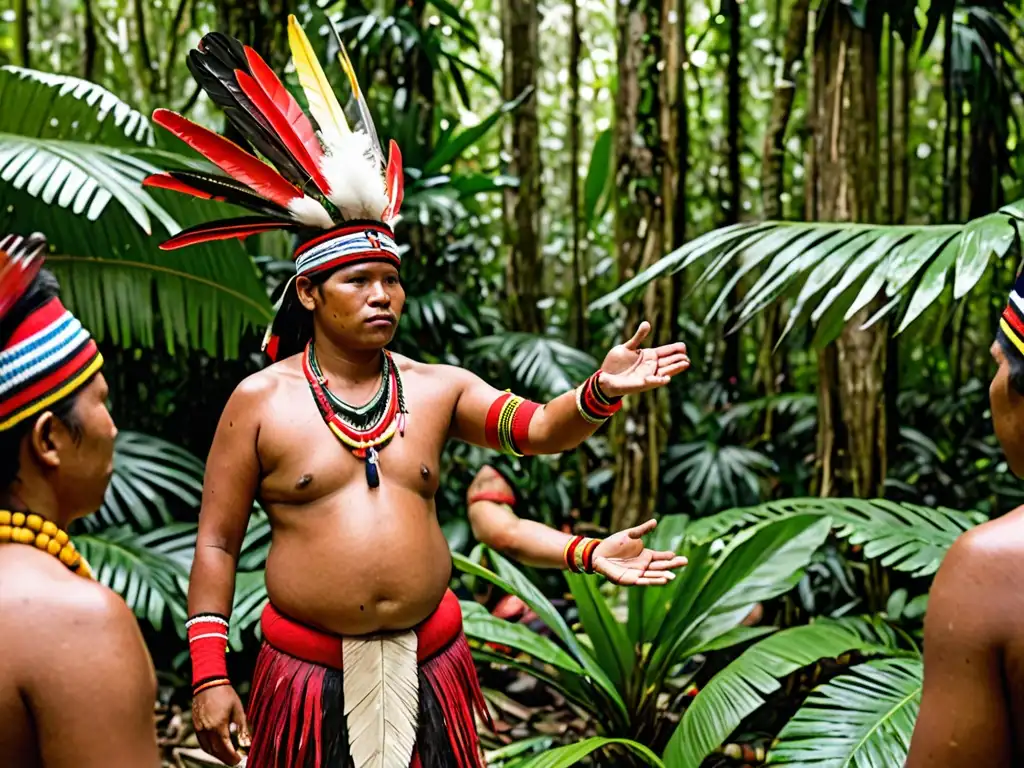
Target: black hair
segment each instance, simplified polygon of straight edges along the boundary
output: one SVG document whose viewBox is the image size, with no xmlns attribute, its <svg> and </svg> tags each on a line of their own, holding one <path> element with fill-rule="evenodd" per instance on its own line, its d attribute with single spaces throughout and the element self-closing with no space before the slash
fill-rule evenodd
<svg viewBox="0 0 1024 768">
<path fill-rule="evenodd" d="M 49 271 L 41 270 L 22 296 L 0 321 L 0 349 L 5 348 L 11 336 L 28 315 L 59 294 L 59 283 Z M 17 476 L 20 466 L 20 450 L 23 439 L 31 432 L 35 422 L 35 418 L 28 418 L 8 430 L 0 431 L 0 489 L 8 489 Z M 63 422 L 76 441 L 81 439 L 82 425 L 74 409 L 81 388 L 46 409 Z"/>
<path fill-rule="evenodd" d="M 1010 384 L 1018 394 L 1024 395 L 1024 355 L 1007 336 L 1003 330 L 999 329 L 997 332 L 997 340 L 1007 360 L 1009 368 L 1009 376 Z"/>
</svg>

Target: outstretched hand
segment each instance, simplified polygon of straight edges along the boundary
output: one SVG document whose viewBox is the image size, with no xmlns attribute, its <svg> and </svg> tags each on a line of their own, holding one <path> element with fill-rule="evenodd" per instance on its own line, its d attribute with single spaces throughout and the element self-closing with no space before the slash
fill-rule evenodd
<svg viewBox="0 0 1024 768">
<path fill-rule="evenodd" d="M 643 586 L 664 585 L 676 577 L 672 571 L 687 565 L 687 559 L 671 551 L 655 551 L 645 547 L 641 537 L 656 529 L 657 521 L 650 520 L 638 526 L 618 532 L 601 541 L 593 552 L 593 569 L 614 583 L 627 586 Z"/>
<path fill-rule="evenodd" d="M 668 384 L 672 377 L 687 370 L 690 365 L 686 345 L 678 342 L 654 348 L 640 348 L 642 343 L 652 330 L 649 322 L 643 321 L 631 339 L 612 348 L 602 364 L 602 373 L 598 382 L 602 391 L 609 396 L 616 397 L 651 390 Z"/>
</svg>

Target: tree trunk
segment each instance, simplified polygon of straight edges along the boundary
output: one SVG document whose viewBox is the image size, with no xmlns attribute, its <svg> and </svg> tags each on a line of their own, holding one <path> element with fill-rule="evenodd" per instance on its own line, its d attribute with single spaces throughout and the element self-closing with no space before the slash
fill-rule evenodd
<svg viewBox="0 0 1024 768">
<path fill-rule="evenodd" d="M 97 49 L 97 38 L 92 0 L 84 0 L 83 9 L 84 22 L 83 35 L 82 77 L 87 80 L 93 80 Z"/>
<path fill-rule="evenodd" d="M 29 4 L 28 0 L 17 0 L 16 17 L 17 15 L 17 44 L 20 55 L 20 65 L 25 68 L 31 68 L 32 64 L 31 57 L 31 33 Z"/>
<path fill-rule="evenodd" d="M 616 237 L 620 280 L 625 280 L 648 267 L 664 255 L 666 243 L 674 242 L 674 207 L 679 174 L 677 109 L 680 33 L 677 0 L 663 0 L 658 6 L 645 6 L 637 0 L 615 6 L 619 31 L 615 137 L 616 171 Z M 616 449 L 612 528 L 617 531 L 652 517 L 656 508 L 661 456 L 667 440 L 668 392 L 663 389 L 626 399 L 622 410 L 613 423 L 613 439 Z M 651 344 L 663 344 L 675 335 L 673 281 L 660 279 L 647 286 L 641 305 L 628 312 L 624 336 L 632 335 L 641 319 L 651 322 Z M 642 130 L 653 122 L 640 114 L 642 83 L 652 83 L 653 73 L 641 73 L 641 66 L 651 54 L 660 62 L 655 88 L 657 138 L 645 136 Z M 657 44 L 657 51 L 648 51 L 647 44 Z"/>
<path fill-rule="evenodd" d="M 741 89 L 740 60 L 742 21 L 740 0 L 723 0 L 723 12 L 728 5 L 729 43 L 729 56 L 727 70 L 727 159 L 728 193 L 727 206 L 723 216 L 722 225 L 730 225 L 740 221 L 742 181 L 740 166 Z M 738 306 L 740 297 L 740 286 L 738 282 L 730 290 L 727 306 L 729 311 L 726 327 L 722 372 L 722 383 L 731 396 L 736 395 L 741 369 L 741 331 L 728 332 L 728 327 L 732 325 L 735 318 L 732 309 Z"/>
<path fill-rule="evenodd" d="M 879 146 L 877 105 L 878 101 L 877 73 L 879 18 L 869 18 L 866 30 L 855 27 L 845 9 L 834 6 L 825 14 L 815 47 L 815 134 L 817 219 L 825 221 L 877 222 Z M 863 331 L 859 328 L 881 306 L 878 298 L 849 322 L 835 344 L 834 367 L 831 350 L 824 351 L 819 362 L 819 466 L 819 491 L 822 495 L 847 494 L 864 497 L 882 496 L 887 465 L 890 420 L 885 390 L 888 325 L 884 320 Z"/>
<path fill-rule="evenodd" d="M 510 246 L 506 280 L 510 318 L 517 330 L 539 334 L 543 329 L 542 313 L 538 307 L 541 263 L 540 248 L 541 169 L 536 90 L 538 50 L 538 11 L 536 0 L 505 0 L 503 8 L 503 86 L 505 100 L 512 100 L 529 87 L 535 90 L 511 116 L 509 154 L 511 158 L 509 173 L 519 179 L 519 189 L 506 187 L 503 200 L 507 240 Z"/>
<path fill-rule="evenodd" d="M 573 308 L 572 338 L 575 346 L 582 350 L 587 348 L 588 339 L 586 314 L 588 273 L 581 229 L 581 216 L 579 195 L 580 147 L 580 93 L 579 66 L 581 51 L 581 36 L 579 18 L 579 0 L 570 0 L 570 46 L 569 69 L 570 103 L 569 129 L 570 171 L 570 201 L 571 243 L 573 274 L 571 301 Z"/>
<path fill-rule="evenodd" d="M 784 218 L 781 197 L 784 180 L 785 138 L 797 89 L 796 72 L 798 64 L 803 60 L 807 39 L 810 8 L 810 0 L 795 0 L 790 10 L 789 24 L 783 49 L 780 67 L 777 73 L 772 103 L 762 151 L 762 199 L 763 215 L 766 220 L 778 220 Z M 764 332 L 759 353 L 757 383 L 763 396 L 769 397 L 779 393 L 779 365 L 773 349 L 780 331 L 780 306 L 774 302 L 765 312 Z M 765 411 L 764 434 L 769 437 L 773 432 L 773 410 L 769 408 Z M 781 21 L 777 18 L 775 26 L 781 26 Z"/>
</svg>

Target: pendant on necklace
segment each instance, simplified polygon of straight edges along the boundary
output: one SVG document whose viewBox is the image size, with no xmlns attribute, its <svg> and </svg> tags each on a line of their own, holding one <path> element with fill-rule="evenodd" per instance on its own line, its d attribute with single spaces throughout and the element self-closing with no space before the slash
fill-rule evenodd
<svg viewBox="0 0 1024 768">
<path fill-rule="evenodd" d="M 378 464 L 379 459 L 377 450 L 373 447 L 370 447 L 367 452 L 366 462 L 365 462 L 367 482 L 370 488 L 379 488 L 380 480 Z"/>
</svg>

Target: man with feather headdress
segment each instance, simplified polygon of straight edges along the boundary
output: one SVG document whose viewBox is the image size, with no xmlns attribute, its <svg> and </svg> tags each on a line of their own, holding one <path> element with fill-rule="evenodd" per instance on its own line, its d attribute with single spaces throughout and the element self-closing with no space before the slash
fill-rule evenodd
<svg viewBox="0 0 1024 768">
<path fill-rule="evenodd" d="M 43 236 L 0 236 L 0 623 L 4 647 L 0 659 L 0 760 L 5 768 L 104 768 L 111 765 L 158 768 L 159 756 L 152 714 L 156 691 L 155 673 L 134 615 L 119 596 L 94 580 L 89 566 L 66 532 L 71 522 L 99 510 L 112 473 L 114 442 L 117 432 L 106 406 L 107 386 L 100 370 L 104 360 L 86 328 L 61 304 L 55 277 L 41 268 L 47 243 Z"/>
<path fill-rule="evenodd" d="M 193 664 L 194 720 L 202 747 L 230 765 L 240 760 L 229 730 L 234 725 L 251 767 L 483 768 L 474 716 L 488 718 L 465 636 L 458 601 L 448 588 L 452 560 L 434 510 L 443 444 L 451 437 L 519 455 L 562 452 L 576 447 L 619 409 L 621 396 L 665 385 L 690 364 L 683 344 L 641 350 L 649 324 L 609 353 L 602 368 L 576 389 L 544 405 L 499 392 L 465 369 L 420 363 L 388 352 L 406 298 L 399 277 L 400 255 L 392 229 L 402 202 L 403 176 L 399 148 L 391 141 L 386 159 L 343 44 L 339 56 L 353 93 L 359 126 L 351 127 L 303 31 L 291 16 L 288 38 L 312 120 L 254 51 L 219 33 L 208 34 L 188 59 L 195 78 L 252 146 L 254 153 L 163 109 L 153 119 L 198 150 L 228 175 L 177 170 L 151 177 L 147 184 L 248 207 L 257 215 L 202 225 L 173 236 L 166 248 L 281 229 L 296 233 L 296 275 L 286 287 L 264 347 L 275 364 L 240 383 L 220 420 L 208 460 L 197 548 L 190 585 L 188 633 Z M 229 680 L 225 654 L 237 561 L 254 497 L 266 508 L 273 530 L 265 580 L 270 601 L 262 616 L 263 639 L 246 716 Z M 554 532 L 522 542 L 519 553 L 533 563 L 603 574 L 620 584 L 665 584 L 685 559 L 644 548 L 641 536 L 654 527 L 649 523 L 601 541 Z"/>
</svg>

